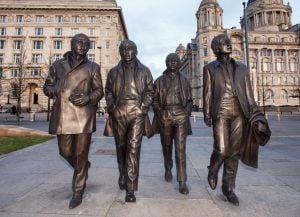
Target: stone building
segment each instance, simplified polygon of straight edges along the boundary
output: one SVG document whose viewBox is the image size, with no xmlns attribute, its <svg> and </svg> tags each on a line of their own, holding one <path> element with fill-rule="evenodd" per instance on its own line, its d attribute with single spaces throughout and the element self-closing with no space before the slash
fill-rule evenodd
<svg viewBox="0 0 300 217">
<path fill-rule="evenodd" d="M 292 9 L 289 4 L 285 5 L 282 0 L 249 0 L 245 9 L 247 15 L 246 19 L 248 32 L 249 67 L 256 100 L 260 106 L 281 106 L 285 105 L 294 106 L 300 106 L 299 92 L 300 86 L 300 24 L 292 25 L 291 21 Z M 222 20 L 223 10 L 216 0 L 202 0 L 196 13 L 197 23 L 197 28 L 196 37 L 188 44 L 185 55 L 182 60 L 183 64 L 182 70 L 190 79 L 193 87 L 194 102 L 202 108 L 202 70 L 204 65 L 215 59 L 213 52 L 210 47 L 213 37 L 221 33 L 227 34 L 232 41 L 233 47 L 233 51 L 232 56 L 237 60 L 247 64 L 246 57 L 246 49 L 244 33 L 244 16 L 241 20 L 241 29 L 234 28 L 228 29 L 223 28 L 223 24 Z M 193 67 L 186 67 L 191 64 Z"/>
<path fill-rule="evenodd" d="M 118 48 L 120 41 L 128 37 L 125 23 L 121 8 L 117 4 L 115 0 L 50 0 L 0 0 L 0 7 L 0 104 L 3 106 L 8 103 L 13 105 L 16 104 L 16 83 L 21 71 L 23 76 L 22 95 L 22 108 L 26 109 L 43 110 L 47 109 L 48 99 L 43 93 L 42 87 L 48 72 L 49 65 L 54 61 L 62 57 L 64 53 L 70 49 L 70 40 L 72 36 L 78 33 L 83 33 L 89 36 L 91 41 L 91 45 L 88 54 L 89 59 L 101 64 L 101 72 L 104 85 L 105 83 L 108 70 L 119 61 L 119 55 Z M 105 106 L 104 100 L 101 100 L 101 106 Z"/>
</svg>

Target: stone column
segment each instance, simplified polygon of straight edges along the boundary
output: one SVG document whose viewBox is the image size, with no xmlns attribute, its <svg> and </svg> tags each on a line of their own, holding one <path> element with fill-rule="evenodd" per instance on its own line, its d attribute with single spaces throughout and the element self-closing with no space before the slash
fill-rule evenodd
<svg viewBox="0 0 300 217">
<path fill-rule="evenodd" d="M 272 62 L 271 67 L 271 73 L 276 73 L 275 59 L 274 56 L 274 51 L 272 48 L 271 53 L 271 64 Z"/>
<path fill-rule="evenodd" d="M 290 69 L 289 71 L 289 60 L 288 51 L 289 50 L 285 49 L 285 69 L 286 67 L 285 72 L 288 73 L 289 73 Z"/>
</svg>

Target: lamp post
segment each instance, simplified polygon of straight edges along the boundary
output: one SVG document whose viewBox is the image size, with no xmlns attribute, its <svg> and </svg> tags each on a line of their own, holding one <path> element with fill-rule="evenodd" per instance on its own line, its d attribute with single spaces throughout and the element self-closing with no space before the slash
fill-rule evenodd
<svg viewBox="0 0 300 217">
<path fill-rule="evenodd" d="M 262 84 L 262 96 L 263 108 L 263 112 L 265 115 L 265 98 L 264 83 L 264 78 L 263 73 L 261 77 L 262 77 L 261 83 L 262 81 L 261 86 Z"/>
<path fill-rule="evenodd" d="M 252 69 L 252 86 L 254 94 L 254 98 L 256 102 L 258 101 L 258 97 L 257 86 L 257 77 L 256 72 L 257 70 L 255 66 L 253 66 Z"/>
<path fill-rule="evenodd" d="M 99 49 L 99 60 L 100 72 L 101 74 L 101 51 L 102 47 L 100 46 L 96 47 Z M 98 112 L 98 109 L 100 109 L 100 104 L 101 105 L 99 100 L 98 104 L 98 108 L 97 109 L 98 113 L 98 117 L 100 117 L 100 110 Z"/>
<path fill-rule="evenodd" d="M 249 51 L 248 36 L 247 18 L 247 15 L 246 2 L 243 2 L 244 10 L 244 18 L 243 22 L 244 21 L 245 37 L 245 42 L 246 56 L 246 60 L 248 71 L 250 67 L 249 60 Z"/>
</svg>

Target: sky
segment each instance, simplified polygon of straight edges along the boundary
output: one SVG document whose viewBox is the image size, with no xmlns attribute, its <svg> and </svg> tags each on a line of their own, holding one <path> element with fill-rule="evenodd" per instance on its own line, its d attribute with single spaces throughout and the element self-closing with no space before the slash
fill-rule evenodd
<svg viewBox="0 0 300 217">
<path fill-rule="evenodd" d="M 149 67 L 154 78 L 157 78 L 165 69 L 165 59 L 168 54 L 174 52 L 181 42 L 186 47 L 187 43 L 191 42 L 191 38 L 195 38 L 196 34 L 197 23 L 195 15 L 202 0 L 189 0 L 185 1 L 181 0 L 116 0 L 118 5 L 122 8 L 127 30 L 129 35 L 129 39 L 135 42 L 138 48 L 138 57 L 142 63 Z M 243 0 L 218 0 L 219 5 L 223 8 L 223 27 L 228 28 L 235 27 L 240 28 L 240 17 L 243 16 Z M 300 23 L 300 0 L 284 0 L 285 5 L 288 1 L 293 8 L 292 19 L 292 25 Z"/>
</svg>

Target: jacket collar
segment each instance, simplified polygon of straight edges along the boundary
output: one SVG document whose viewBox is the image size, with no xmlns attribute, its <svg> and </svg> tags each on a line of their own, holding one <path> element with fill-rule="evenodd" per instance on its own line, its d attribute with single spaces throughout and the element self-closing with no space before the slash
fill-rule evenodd
<svg viewBox="0 0 300 217">
<path fill-rule="evenodd" d="M 214 66 L 215 68 L 219 67 L 222 62 L 218 59 L 217 58 L 214 62 Z M 232 58 L 231 57 L 229 62 L 232 63 L 233 63 L 234 66 L 237 67 L 239 66 L 237 62 Z"/>
<path fill-rule="evenodd" d="M 139 70 L 143 68 L 142 63 L 137 59 L 139 58 L 135 58 L 134 62 L 135 62 L 136 71 L 137 70 Z M 120 61 L 119 62 L 117 66 L 117 69 L 123 71 L 123 66 L 122 65 L 123 61 L 122 60 Z"/>
</svg>

